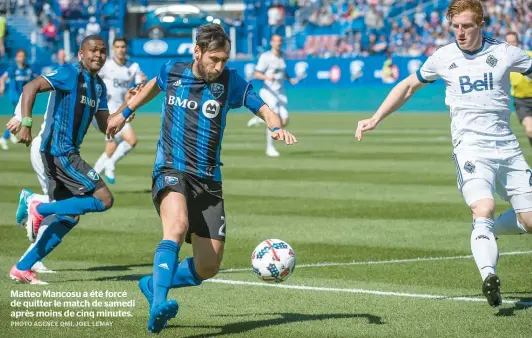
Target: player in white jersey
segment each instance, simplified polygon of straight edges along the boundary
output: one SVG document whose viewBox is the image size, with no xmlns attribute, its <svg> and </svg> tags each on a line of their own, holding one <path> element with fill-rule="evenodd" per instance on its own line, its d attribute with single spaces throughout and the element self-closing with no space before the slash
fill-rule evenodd
<svg viewBox="0 0 532 338">
<path fill-rule="evenodd" d="M 498 251 L 495 235 L 532 233 L 532 172 L 522 153 L 517 140 L 510 127 L 510 93 L 509 72 L 517 72 L 530 77 L 532 73 L 532 59 L 522 50 L 506 43 L 483 37 L 482 32 L 484 12 L 481 2 L 477 0 L 459 0 L 452 3 L 446 11 L 457 41 L 442 47 L 429 57 L 416 74 L 411 75 L 394 87 L 372 118 L 357 122 L 356 138 L 360 141 L 364 132 L 374 129 L 384 118 L 399 108 L 419 89 L 438 78 L 442 78 L 446 86 L 445 101 L 450 110 L 452 142 L 454 147 L 453 158 L 456 164 L 458 187 L 471 211 L 473 218 L 471 249 L 483 281 L 482 290 L 490 305 L 495 307 L 501 304 L 500 280 L 496 273 Z M 513 209 L 508 210 L 495 219 L 494 191 L 511 203 Z"/>
<path fill-rule="evenodd" d="M 37 175 L 38 180 L 43 192 L 43 195 L 34 193 L 28 189 L 23 189 L 19 195 L 19 205 L 16 214 L 16 223 L 23 228 L 24 224 L 27 220 L 28 214 L 28 206 L 34 199 L 45 203 L 49 202 L 48 191 L 48 180 L 46 176 L 44 167 L 40 151 L 41 143 L 41 136 L 47 125 L 51 123 L 50 119 L 53 118 L 48 113 L 49 108 L 51 107 L 50 102 L 54 102 L 55 98 L 55 91 L 49 96 L 47 108 L 40 132 L 37 137 L 33 139 L 30 152 L 30 158 L 33 169 Z M 6 125 L 10 132 L 15 135 L 20 130 L 22 118 L 21 113 L 21 99 L 20 97 L 18 103 L 15 109 L 15 115 Z M 32 266 L 31 271 L 39 273 L 55 273 L 55 271 L 49 269 L 40 261 L 38 261 Z M 41 237 L 47 226 L 40 228 L 37 236 L 37 240 Z M 34 247 L 35 243 L 32 243 L 24 254 L 22 255 L 21 259 Z"/>
<path fill-rule="evenodd" d="M 123 38 L 116 38 L 113 42 L 113 51 L 114 55 L 112 59 L 108 59 L 99 74 L 105 83 L 107 88 L 109 112 L 114 113 L 124 102 L 126 93 L 131 88 L 131 84 L 139 85 L 145 81 L 145 77 L 137 63 L 128 61 L 126 57 L 127 51 L 127 41 Z M 112 139 L 106 139 L 106 149 L 94 165 L 94 170 L 99 174 L 105 170 L 105 174 L 107 181 L 111 184 L 115 183 L 115 164 L 137 145 L 137 140 L 136 134 L 128 122 L 127 122 L 123 129 Z"/>
<path fill-rule="evenodd" d="M 298 82 L 298 78 L 290 78 L 286 71 L 286 64 L 281 49 L 283 42 L 283 38 L 277 34 L 273 34 L 270 42 L 271 50 L 262 54 L 259 58 L 254 75 L 256 79 L 264 81 L 263 87 L 260 89 L 259 94 L 263 101 L 275 112 L 280 116 L 283 127 L 287 125 L 288 121 L 287 98 L 284 86 L 284 81 L 287 80 L 294 85 Z M 271 131 L 266 127 L 266 154 L 271 157 L 277 157 L 280 155 L 273 145 L 274 140 L 271 137 Z M 248 126 L 258 125 L 265 122 L 258 117 L 254 117 L 248 121 Z"/>
</svg>

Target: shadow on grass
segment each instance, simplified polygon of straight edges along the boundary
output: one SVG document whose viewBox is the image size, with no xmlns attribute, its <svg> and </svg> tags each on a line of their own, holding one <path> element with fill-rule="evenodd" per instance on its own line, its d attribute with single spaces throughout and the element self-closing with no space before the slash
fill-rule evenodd
<svg viewBox="0 0 532 338">
<path fill-rule="evenodd" d="M 258 320 L 247 320 L 221 325 L 192 326 L 174 325 L 169 325 L 167 329 L 189 328 L 198 329 L 216 329 L 221 331 L 216 333 L 202 334 L 187 336 L 187 338 L 198 338 L 207 336 L 211 337 L 241 333 L 245 333 L 259 328 L 282 325 L 299 322 L 318 321 L 336 319 L 355 319 L 362 318 L 367 320 L 369 324 L 375 324 L 379 325 L 384 324 L 380 316 L 369 314 L 348 314 L 344 313 L 340 314 L 310 314 L 288 313 L 273 313 L 267 315 L 269 316 L 273 315 L 278 316 L 278 318 Z M 222 315 L 218 317 L 253 317 L 257 314 L 250 314 L 248 315 Z"/>
</svg>

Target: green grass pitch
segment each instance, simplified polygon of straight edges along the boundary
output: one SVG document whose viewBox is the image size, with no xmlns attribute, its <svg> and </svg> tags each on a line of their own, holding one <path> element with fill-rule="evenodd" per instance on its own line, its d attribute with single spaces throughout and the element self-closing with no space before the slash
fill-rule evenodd
<svg viewBox="0 0 532 338">
<path fill-rule="evenodd" d="M 265 133 L 263 127 L 246 128 L 247 114 L 234 114 L 229 116 L 222 153 L 228 236 L 222 272 L 213 280 L 198 287 L 171 290 L 170 297 L 180 302 L 180 313 L 160 335 L 166 337 L 532 337 L 532 236 L 501 237 L 498 242 L 501 255 L 498 268 L 505 302 L 500 309 L 491 309 L 481 295 L 481 279 L 470 253 L 470 213 L 457 190 L 449 128 L 450 122 L 446 114 L 401 114 L 391 117 L 359 144 L 352 138 L 357 121 L 366 114 L 293 114 L 290 129 L 298 137 L 299 145 L 292 147 L 278 146 L 281 158 L 267 158 L 264 154 Z M 25 231 L 14 225 L 14 214 L 19 190 L 24 187 L 40 191 L 29 161 L 29 150 L 19 144 L 0 154 L 0 271 L 2 337 L 146 337 L 147 304 L 137 288 L 138 278 L 151 272 L 154 251 L 161 237 L 160 222 L 151 202 L 151 173 L 159 131 L 160 117 L 155 115 L 138 115 L 134 123 L 140 143 L 117 167 L 117 183 L 111 188 L 115 196 L 115 207 L 107 213 L 84 215 L 79 225 L 44 262 L 58 273 L 40 276 L 51 284 L 43 287 L 15 284 L 8 278 L 8 271 L 28 246 Z M 273 286 L 259 281 L 250 270 L 250 254 L 257 244 L 266 238 L 281 238 L 296 250 L 298 266 L 292 278 L 285 283 Z M 93 164 L 104 147 L 103 136 L 91 128 L 81 149 L 82 158 Z M 16 290 L 81 292 L 76 298 L 13 297 Z M 529 159 L 532 152 L 518 122 L 513 117 L 512 124 Z M 98 297 L 91 291 L 125 292 L 125 297 Z M 26 310 L 24 304 L 36 317 L 15 319 Z M 55 305 L 41 308 L 35 300 L 59 302 Z M 187 244 L 181 252 L 181 259 L 191 255 L 191 247 Z M 103 302 L 122 301 L 119 307 L 103 307 Z M 498 199 L 498 213 L 509 206 Z M 105 310 L 122 314 L 116 317 L 100 312 Z M 41 328 L 36 325 L 59 325 Z"/>
</svg>

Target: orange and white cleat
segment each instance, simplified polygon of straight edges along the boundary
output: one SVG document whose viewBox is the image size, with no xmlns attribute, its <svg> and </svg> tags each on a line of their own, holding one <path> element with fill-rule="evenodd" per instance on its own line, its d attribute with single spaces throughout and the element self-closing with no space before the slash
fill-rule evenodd
<svg viewBox="0 0 532 338">
<path fill-rule="evenodd" d="M 30 270 L 18 270 L 15 264 L 11 269 L 9 274 L 11 279 L 18 282 L 30 284 L 35 285 L 46 285 L 49 283 L 39 280 L 35 273 Z"/>
<path fill-rule="evenodd" d="M 29 207 L 28 218 L 26 225 L 27 235 L 30 242 L 34 243 L 36 239 L 39 229 L 44 218 L 44 216 L 40 215 L 37 210 L 37 206 L 43 202 L 35 200 L 31 202 Z"/>
</svg>

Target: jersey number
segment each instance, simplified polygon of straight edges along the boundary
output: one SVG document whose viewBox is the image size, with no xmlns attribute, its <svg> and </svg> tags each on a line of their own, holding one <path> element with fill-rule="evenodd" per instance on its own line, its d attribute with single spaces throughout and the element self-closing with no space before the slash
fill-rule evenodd
<svg viewBox="0 0 532 338">
<path fill-rule="evenodd" d="M 221 216 L 221 220 L 222 224 L 219 229 L 219 233 L 218 231 L 219 236 L 223 236 L 224 237 L 226 236 L 225 231 L 226 224 L 225 217 L 223 216 Z"/>
</svg>

